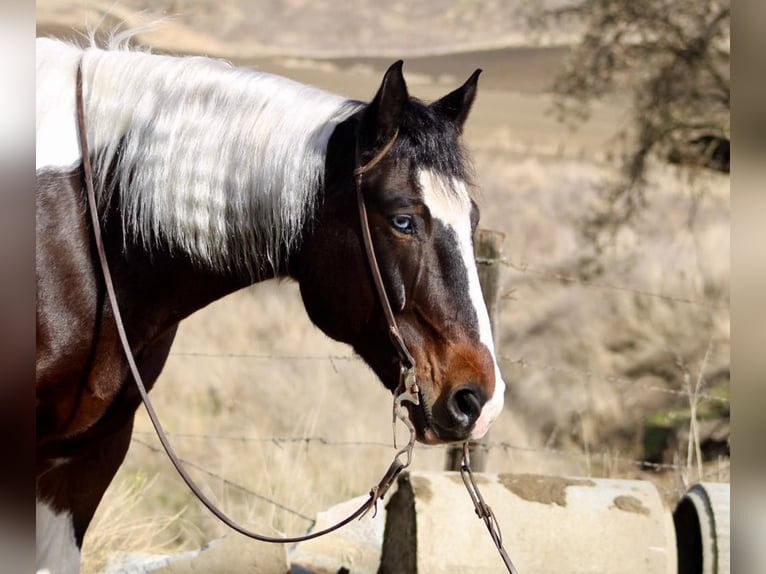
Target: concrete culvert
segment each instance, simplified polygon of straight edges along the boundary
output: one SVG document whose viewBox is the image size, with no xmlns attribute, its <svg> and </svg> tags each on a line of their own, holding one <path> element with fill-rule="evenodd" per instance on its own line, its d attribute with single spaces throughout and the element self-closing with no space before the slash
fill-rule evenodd
<svg viewBox="0 0 766 574">
<path fill-rule="evenodd" d="M 676 532 L 679 574 L 728 574 L 730 570 L 730 485 L 726 483 L 701 483 L 691 487 L 678 503 L 673 515 Z"/>
<path fill-rule="evenodd" d="M 612 574 L 677 573 L 676 539 L 671 513 L 654 485 L 646 481 L 562 477 L 525 474 L 476 474 L 475 478 L 485 500 L 492 508 L 502 532 L 504 545 L 520 573 L 605 572 Z M 478 519 L 458 472 L 413 472 L 400 476 L 396 491 L 389 500 L 380 569 L 379 574 L 493 573 L 506 571 L 482 520 Z"/>
</svg>

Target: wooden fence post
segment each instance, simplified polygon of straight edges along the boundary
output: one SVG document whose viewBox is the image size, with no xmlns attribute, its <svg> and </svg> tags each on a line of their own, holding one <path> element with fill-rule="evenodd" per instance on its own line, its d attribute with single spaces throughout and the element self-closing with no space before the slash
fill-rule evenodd
<svg viewBox="0 0 766 574">
<path fill-rule="evenodd" d="M 492 230 L 478 229 L 475 238 L 475 254 L 477 262 L 479 279 L 488 313 L 494 340 L 498 336 L 497 324 L 500 290 L 500 262 L 502 258 L 502 245 L 505 238 L 504 234 Z M 469 441 L 469 453 L 471 461 L 471 470 L 478 472 L 485 471 L 488 452 L 488 435 L 485 435 L 480 441 Z M 459 470 L 462 457 L 462 445 L 448 447 L 445 466 L 445 470 Z"/>
</svg>

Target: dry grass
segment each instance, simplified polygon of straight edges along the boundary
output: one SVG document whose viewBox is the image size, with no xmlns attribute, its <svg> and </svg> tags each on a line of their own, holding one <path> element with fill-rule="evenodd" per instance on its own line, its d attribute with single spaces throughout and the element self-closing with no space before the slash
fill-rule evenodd
<svg viewBox="0 0 766 574">
<path fill-rule="evenodd" d="M 596 183 L 615 174 L 607 160 L 611 136 L 624 118 L 619 101 L 596 109 L 585 130 L 572 135 L 545 117 L 546 96 L 513 91 L 522 78 L 510 78 L 505 89 L 481 90 L 466 133 L 477 166 L 483 227 L 504 232 L 507 265 L 502 268 L 503 297 L 496 343 L 508 389 L 506 412 L 492 429 L 488 471 L 647 478 L 656 482 L 670 502 L 698 477 L 728 481 L 728 457 L 702 461 L 702 419 L 728 407 L 729 325 L 729 178 L 712 176 L 692 184 L 674 169 L 658 167 L 652 170 L 648 208 L 633 228 L 623 230 L 595 263 L 577 230 L 597 202 Z M 252 526 L 267 525 L 288 533 L 302 532 L 311 524 L 306 518 L 334 503 L 368 491 L 391 461 L 391 397 L 363 364 L 310 325 L 294 283 L 261 284 L 211 305 L 183 323 L 166 369 L 152 394 L 161 418 L 181 456 L 207 470 L 191 472 L 232 516 Z M 83 555 L 85 572 L 97 572 L 111 553 L 124 550 L 173 551 L 191 549 L 223 533 L 223 526 L 195 503 L 157 447 L 145 414 L 138 412 L 135 440 L 89 531 Z M 295 78 L 333 83 L 332 88 L 354 97 L 370 97 L 379 78 L 366 67 L 314 69 L 306 62 L 289 71 Z M 688 437 L 669 445 L 656 472 L 635 463 L 643 456 L 646 423 L 661 415 L 671 420 L 681 413 Z M 417 447 L 414 466 L 419 469 L 442 469 L 444 449 Z M 422 77 L 412 92 L 430 99 L 446 90 L 436 78 Z M 218 22 L 213 11 L 194 13 L 196 18 Z M 304 442 L 274 442 L 273 437 L 303 437 Z M 709 395 L 723 391 L 723 400 L 710 400 Z M 300 42 L 297 32 L 284 42 Z"/>
<path fill-rule="evenodd" d="M 200 541 L 204 541 L 202 534 L 195 526 L 182 518 L 183 510 L 170 514 L 146 513 L 147 502 L 158 495 L 153 489 L 157 476 L 149 479 L 139 471 L 130 476 L 123 475 L 112 483 L 106 493 L 110 504 L 101 506 L 88 531 L 83 544 L 82 572 L 100 572 L 121 553 L 171 553 L 177 549 L 183 533 Z"/>
</svg>

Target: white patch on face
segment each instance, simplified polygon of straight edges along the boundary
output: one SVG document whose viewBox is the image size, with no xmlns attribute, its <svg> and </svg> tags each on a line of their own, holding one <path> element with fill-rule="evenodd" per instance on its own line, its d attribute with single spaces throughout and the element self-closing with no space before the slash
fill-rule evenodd
<svg viewBox="0 0 766 574">
<path fill-rule="evenodd" d="M 67 512 L 57 513 L 47 504 L 37 499 L 36 504 L 36 572 L 47 570 L 56 574 L 77 574 L 80 569 L 80 551 L 76 544 L 71 513 Z"/>
<path fill-rule="evenodd" d="M 46 38 L 38 38 L 36 42 L 36 170 L 47 167 L 69 167 L 80 160 L 80 148 L 77 133 L 75 104 L 76 70 L 82 51 L 73 46 Z"/>
<path fill-rule="evenodd" d="M 503 408 L 505 385 L 497 363 L 488 312 L 484 302 L 473 252 L 470 213 L 472 208 L 468 190 L 465 183 L 454 178 L 449 180 L 430 171 L 424 170 L 420 172 L 419 181 L 424 197 L 424 201 L 433 218 L 437 219 L 444 225 L 451 228 L 456 234 L 469 285 L 469 297 L 475 310 L 479 325 L 480 340 L 487 348 L 493 359 L 495 371 L 495 387 L 493 396 L 485 403 L 480 416 L 476 422 L 471 434 L 471 439 L 478 439 L 484 436 Z"/>
</svg>

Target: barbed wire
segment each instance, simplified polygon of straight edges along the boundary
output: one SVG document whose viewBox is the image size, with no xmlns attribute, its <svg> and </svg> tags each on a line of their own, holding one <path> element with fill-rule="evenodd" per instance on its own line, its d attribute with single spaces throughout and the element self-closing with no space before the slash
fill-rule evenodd
<svg viewBox="0 0 766 574">
<path fill-rule="evenodd" d="M 708 301 L 695 300 L 691 298 L 648 291 L 628 286 L 586 280 L 575 276 L 530 267 L 526 262 L 516 262 L 509 258 L 487 258 L 477 257 L 477 263 L 487 265 L 500 264 L 519 272 L 532 275 L 551 281 L 573 283 L 590 288 L 613 290 L 674 302 L 694 305 L 712 310 L 727 310 L 728 306 L 715 304 Z M 690 397 L 696 400 L 706 400 L 726 404 L 730 402 L 728 398 L 707 393 L 697 393 L 692 397 L 687 390 L 671 389 L 655 385 L 651 385 L 639 380 L 632 380 L 623 376 L 598 373 L 586 369 L 529 361 L 524 358 L 514 358 L 503 355 L 502 361 L 523 368 L 532 368 L 567 374 L 588 379 L 598 379 L 611 383 L 623 385 L 641 385 L 642 389 L 674 396 Z M 218 359 L 297 361 L 329 361 L 337 372 L 336 362 L 362 362 L 357 355 L 328 354 L 326 355 L 302 354 L 249 353 L 183 351 L 171 351 L 170 356 Z"/>
<path fill-rule="evenodd" d="M 509 441 L 489 441 L 475 445 L 488 452 L 494 450 L 521 452 L 563 458 L 577 459 L 585 461 L 589 468 L 594 461 L 602 460 L 612 464 L 631 466 L 641 471 L 685 473 L 689 471 L 688 465 L 679 463 L 658 463 L 618 456 L 611 452 L 580 452 L 548 447 L 520 446 Z M 343 447 L 356 446 L 363 447 L 392 448 L 392 444 L 375 441 L 353 441 L 332 439 L 324 436 L 285 436 L 261 437 L 167 432 L 168 437 L 206 440 L 282 444 L 313 444 L 328 447 Z M 309 529 L 316 523 L 316 519 L 271 498 L 263 495 L 184 458 L 180 458 L 184 465 L 197 470 L 225 484 L 310 523 Z M 164 455 L 164 450 L 137 437 L 136 435 L 154 436 L 154 432 L 134 430 L 131 440 L 156 453 Z M 722 469 L 719 464 L 718 468 L 703 469 L 699 474 L 699 480 L 720 476 Z M 656 488 L 666 497 L 683 494 L 678 488 L 669 488 L 660 484 L 655 484 Z M 451 445 L 418 445 L 426 450 L 447 450 Z M 728 469 L 730 464 L 727 458 L 726 463 Z"/>
<path fill-rule="evenodd" d="M 313 526 L 315 519 L 308 516 L 266 496 L 256 492 L 249 488 L 236 483 L 193 462 L 179 457 L 179 460 L 186 466 L 197 470 L 211 477 L 219 480 L 226 485 L 246 493 L 262 501 L 272 505 L 284 511 L 309 522 Z M 161 448 L 133 436 L 131 440 L 157 453 L 165 455 L 165 451 Z M 143 434 L 139 431 L 134 431 L 133 435 L 138 434 Z M 173 433 L 167 433 L 169 436 Z M 147 433 L 152 435 L 155 433 Z"/>
<path fill-rule="evenodd" d="M 589 379 L 595 379 L 625 386 L 640 385 L 643 390 L 690 398 L 690 393 L 682 389 L 670 389 L 648 384 L 639 380 L 633 380 L 626 377 L 572 367 L 532 361 L 522 357 L 512 357 L 505 355 L 498 355 L 498 361 L 523 368 L 532 368 Z M 242 353 L 224 353 L 185 351 L 171 351 L 170 356 L 218 359 L 232 359 L 278 361 L 321 361 L 326 360 L 332 363 L 336 361 L 363 362 L 360 357 L 353 355 L 321 355 Z M 723 404 L 730 404 L 730 398 L 706 393 L 695 393 L 693 398 L 700 400 L 714 401 Z"/>
<path fill-rule="evenodd" d="M 712 311 L 728 311 L 728 305 L 671 294 L 654 292 L 629 286 L 589 280 L 572 275 L 531 267 L 525 262 L 517 262 L 505 257 L 497 259 L 476 258 L 478 264 L 499 264 L 518 272 L 551 282 L 574 284 L 587 288 L 620 292 L 677 303 L 692 305 Z M 611 452 L 585 452 L 545 447 L 517 445 L 509 441 L 490 441 L 477 446 L 488 451 L 521 452 L 544 456 L 583 461 L 590 466 L 595 461 L 603 460 L 612 465 L 629 466 L 641 471 L 686 473 L 689 469 L 687 464 L 655 462 L 618 456 Z M 730 398 L 706 393 L 691 393 L 685 390 L 666 388 L 621 376 L 565 365 L 558 365 L 502 355 L 497 358 L 502 363 L 524 369 L 538 369 L 585 379 L 595 379 L 623 386 L 641 385 L 642 390 L 728 404 Z M 323 436 L 239 436 L 212 434 L 180 433 L 166 433 L 177 439 L 216 441 L 226 441 L 280 445 L 291 444 L 316 445 L 330 448 L 357 447 L 392 448 L 391 444 L 386 442 L 341 440 Z M 352 354 L 298 354 L 212 352 L 192 351 L 171 351 L 171 356 L 218 360 L 226 359 L 266 361 L 328 361 L 335 367 L 336 362 L 362 362 L 361 358 Z M 255 492 L 192 462 L 184 460 L 184 464 L 243 492 L 313 524 L 315 520 L 302 513 L 268 497 Z M 132 440 L 156 452 L 163 452 L 159 449 L 134 435 L 152 435 L 151 431 L 134 431 Z M 449 447 L 420 445 L 424 449 L 445 449 Z M 717 468 L 707 472 L 717 473 Z"/>
<path fill-rule="evenodd" d="M 551 371 L 562 374 L 572 375 L 584 378 L 603 380 L 607 382 L 627 386 L 639 385 L 644 390 L 697 399 L 718 402 L 724 404 L 730 404 L 730 398 L 700 392 L 694 393 L 681 389 L 669 389 L 648 384 L 638 380 L 634 380 L 619 376 L 595 372 L 591 370 L 584 370 L 568 366 L 561 366 L 530 361 L 522 357 L 516 358 L 500 355 L 498 361 L 511 364 L 523 368 L 531 367 L 537 369 Z"/>
<path fill-rule="evenodd" d="M 215 434 L 174 432 L 165 432 L 169 436 L 181 439 L 197 439 L 216 440 L 238 442 L 261 443 L 271 443 L 278 446 L 284 444 L 319 444 L 327 446 L 357 446 L 380 447 L 392 448 L 392 442 L 358 441 L 338 440 L 320 436 L 292 436 L 282 437 L 278 436 L 270 437 L 239 436 Z M 133 434 L 139 434 L 155 436 L 154 431 L 143 431 L 135 430 Z"/>
<path fill-rule="evenodd" d="M 664 471 L 669 470 L 685 470 L 687 465 L 679 463 L 658 463 L 618 456 L 611 452 L 606 451 L 598 452 L 581 452 L 547 447 L 525 446 L 515 444 L 509 441 L 489 441 L 485 443 L 476 443 L 477 448 L 488 452 L 494 450 L 513 451 L 574 459 L 593 460 L 603 459 L 644 470 Z M 355 441 L 333 439 L 322 436 L 288 436 L 260 437 L 196 433 L 184 433 L 166 432 L 167 436 L 179 439 L 191 439 L 211 441 L 217 441 L 283 444 L 311 444 L 332 447 L 361 447 L 392 448 L 392 444 L 383 442 L 359 440 Z M 418 445 L 418 449 L 429 450 L 447 450 L 451 445 L 424 445 Z M 134 430 L 133 435 L 143 435 L 154 436 L 153 431 L 144 431 Z M 164 452 L 157 447 L 151 446 L 137 438 L 133 439 L 159 452 Z"/>
<path fill-rule="evenodd" d="M 538 454 L 542 454 L 564 458 L 572 458 L 583 459 L 591 461 L 600 459 L 635 467 L 642 470 L 666 471 L 667 470 L 681 470 L 686 469 L 686 465 L 669 463 L 656 463 L 649 461 L 632 459 L 617 456 L 610 452 L 584 452 L 570 451 L 548 447 L 541 448 L 533 447 L 524 447 L 504 441 L 498 441 L 487 444 L 488 450 L 497 449 L 501 449 L 507 451 L 519 451 Z"/>
<path fill-rule="evenodd" d="M 558 282 L 573 283 L 585 287 L 623 292 L 627 292 L 636 295 L 664 300 L 677 303 L 689 304 L 717 311 L 730 309 L 728 305 L 717 304 L 687 297 L 654 292 L 633 287 L 588 280 L 572 275 L 530 267 L 526 262 L 519 263 L 507 258 L 497 258 L 493 259 L 483 258 L 476 258 L 477 264 L 500 264 L 513 269 L 518 272 L 538 277 L 549 281 Z M 508 293 L 502 296 L 507 297 Z"/>
</svg>

